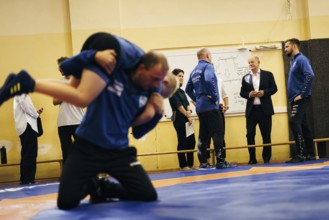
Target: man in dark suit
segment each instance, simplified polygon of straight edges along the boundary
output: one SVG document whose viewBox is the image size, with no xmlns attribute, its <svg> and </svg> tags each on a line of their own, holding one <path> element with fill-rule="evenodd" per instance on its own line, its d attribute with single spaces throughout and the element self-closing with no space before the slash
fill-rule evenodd
<svg viewBox="0 0 329 220">
<path fill-rule="evenodd" d="M 263 143 L 271 143 L 272 116 L 274 112 L 271 96 L 277 92 L 277 88 L 274 77 L 272 73 L 268 71 L 262 70 L 259 67 L 260 61 L 257 56 L 251 56 L 248 61 L 250 72 L 243 77 L 242 82 L 242 86 L 240 92 L 240 96 L 247 99 L 246 111 L 245 113 L 246 117 L 247 139 L 248 145 L 254 145 L 255 143 L 256 127 L 258 123 L 262 135 Z M 265 163 L 269 163 L 271 158 L 271 147 L 269 146 L 263 148 L 262 156 Z M 257 164 L 256 153 L 255 147 L 248 148 L 250 157 L 249 164 Z"/>
</svg>

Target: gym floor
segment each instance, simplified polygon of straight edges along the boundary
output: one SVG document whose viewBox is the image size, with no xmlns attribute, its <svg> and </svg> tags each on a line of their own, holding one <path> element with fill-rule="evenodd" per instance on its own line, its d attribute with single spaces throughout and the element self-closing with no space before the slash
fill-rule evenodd
<svg viewBox="0 0 329 220">
<path fill-rule="evenodd" d="M 56 202 L 58 182 L 44 183 L 27 186 L 10 186 L 0 187 L 0 219 L 31 219 L 35 220 L 44 219 L 68 219 L 72 220 L 85 219 L 138 219 L 142 220 L 153 219 L 161 220 L 166 219 L 232 219 L 236 220 L 245 219 L 255 220 L 260 219 L 304 220 L 308 219 L 312 220 L 329 219 L 329 159 L 323 159 L 295 164 L 287 164 L 283 163 L 247 166 L 241 166 L 220 170 L 196 170 L 172 172 L 149 175 L 157 189 L 159 200 L 155 202 L 114 202 L 91 205 L 86 197 L 78 208 L 70 211 L 64 211 L 57 209 Z"/>
</svg>

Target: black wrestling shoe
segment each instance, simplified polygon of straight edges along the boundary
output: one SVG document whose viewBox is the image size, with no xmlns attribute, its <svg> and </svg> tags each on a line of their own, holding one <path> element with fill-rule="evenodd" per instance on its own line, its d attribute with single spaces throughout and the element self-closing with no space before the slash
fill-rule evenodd
<svg viewBox="0 0 329 220">
<path fill-rule="evenodd" d="M 230 168 L 237 167 L 237 164 L 235 164 L 229 163 L 229 162 L 225 160 L 224 163 L 224 168 Z"/>
<path fill-rule="evenodd" d="M 222 162 L 220 162 L 216 164 L 216 169 L 217 169 L 232 168 L 238 166 L 235 164 L 231 164 L 227 161 L 225 160 Z"/>
<path fill-rule="evenodd" d="M 308 154 L 305 158 L 305 162 L 306 161 L 316 160 L 316 157 L 313 155 Z"/>
<path fill-rule="evenodd" d="M 115 189 L 117 184 L 113 182 L 112 182 L 108 179 L 108 175 L 104 176 L 99 176 L 94 178 L 93 177 L 88 186 L 88 192 L 90 196 L 90 203 L 93 204 L 99 203 L 110 202 L 114 200 L 113 193 Z"/>
<path fill-rule="evenodd" d="M 215 169 L 215 167 L 207 163 L 201 163 L 198 169 L 201 170 L 208 170 Z"/>
<path fill-rule="evenodd" d="M 303 156 L 299 155 L 297 155 L 295 156 L 289 160 L 284 163 L 295 163 L 304 162 L 304 160 L 305 160 Z"/>
<path fill-rule="evenodd" d="M 1 105 L 6 101 L 11 98 L 17 95 L 24 94 L 26 94 L 34 91 L 35 83 L 35 81 L 24 69 L 17 74 L 10 74 L 3 85 L 0 90 L 0 105 Z"/>
<path fill-rule="evenodd" d="M 91 204 L 95 204 L 105 202 L 107 201 L 107 199 L 102 189 L 102 182 L 105 179 L 96 177 L 94 179 L 93 177 L 88 185 L 88 192 L 90 196 L 90 202 Z"/>
<path fill-rule="evenodd" d="M 16 78 L 16 74 L 10 73 L 7 77 L 3 85 L 0 89 L 0 94 L 4 94 L 5 92 L 5 85 L 7 85 L 11 83 L 13 79 L 14 80 Z M 2 101 L 1 102 L 2 98 L 0 98 L 0 106 L 1 106 L 3 102 L 7 100 L 7 99 Z M 4 96 L 6 95 L 0 95 L 0 97 Z"/>
</svg>

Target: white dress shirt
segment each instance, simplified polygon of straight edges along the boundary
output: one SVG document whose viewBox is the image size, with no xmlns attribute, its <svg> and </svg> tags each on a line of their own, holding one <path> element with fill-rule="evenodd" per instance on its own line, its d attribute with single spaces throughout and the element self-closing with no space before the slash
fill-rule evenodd
<svg viewBox="0 0 329 220">
<path fill-rule="evenodd" d="M 58 127 L 65 126 L 75 125 L 79 125 L 81 122 L 84 115 L 84 113 L 83 108 L 77 107 L 71 104 L 64 102 L 63 101 L 60 105 L 57 123 L 58 123 Z M 69 79 L 61 78 L 67 83 L 69 83 Z"/>
<path fill-rule="evenodd" d="M 259 91 L 260 77 L 260 70 L 259 68 L 256 74 L 253 74 L 253 72 L 250 72 L 250 73 L 252 77 L 253 86 L 255 91 L 257 92 Z M 254 100 L 253 104 L 256 105 L 261 105 L 261 102 L 259 97 L 255 97 Z"/>
<path fill-rule="evenodd" d="M 37 123 L 37 119 L 39 115 L 37 111 L 33 105 L 31 98 L 27 95 L 26 94 L 22 94 L 22 95 L 14 97 L 13 108 L 14 106 L 14 116 L 16 131 L 19 136 L 23 134 L 26 129 L 28 123 L 32 128 L 32 129 L 38 133 Z"/>
<path fill-rule="evenodd" d="M 227 97 L 228 97 L 227 92 L 225 90 L 224 84 L 222 79 L 221 78 L 217 78 L 218 85 L 218 89 L 220 97 L 220 102 L 218 103 L 223 104 L 224 104 L 224 103 L 223 99 Z"/>
</svg>

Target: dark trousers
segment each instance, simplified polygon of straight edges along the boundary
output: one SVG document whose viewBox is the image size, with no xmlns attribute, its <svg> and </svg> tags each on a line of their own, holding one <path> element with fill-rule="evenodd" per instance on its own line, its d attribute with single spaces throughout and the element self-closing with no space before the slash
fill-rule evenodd
<svg viewBox="0 0 329 220">
<path fill-rule="evenodd" d="M 30 125 L 28 123 L 26 129 L 23 134 L 20 135 L 21 147 L 22 145 L 21 152 L 20 173 L 20 180 L 21 184 L 23 184 L 34 183 L 35 179 L 36 169 L 36 163 L 38 148 L 38 143 L 37 139 L 38 137 L 38 133 L 32 129 Z"/>
<path fill-rule="evenodd" d="M 223 161 L 223 154 L 224 138 L 223 119 L 221 115 L 218 110 L 211 110 L 213 111 L 201 112 L 197 113 L 199 120 L 199 125 L 198 156 L 200 163 L 207 163 L 207 148 L 211 139 L 213 140 L 214 147 L 217 163 Z"/>
<path fill-rule="evenodd" d="M 258 123 L 260 130 L 262 136 L 263 144 L 271 143 L 271 138 L 272 120 L 272 116 L 265 115 L 260 105 L 254 105 L 251 114 L 246 118 L 247 136 L 246 134 L 248 146 L 249 145 L 254 145 L 255 143 L 256 127 Z M 262 156 L 264 161 L 270 161 L 271 157 L 271 146 L 266 146 L 268 147 L 263 147 L 263 149 Z M 256 151 L 255 147 L 251 147 L 249 148 L 248 148 L 250 159 L 251 160 L 256 160 Z"/>
<path fill-rule="evenodd" d="M 223 131 L 223 146 L 224 148 L 222 154 L 223 152 L 223 158 L 226 158 L 226 153 L 225 146 L 226 148 L 225 135 L 225 119 L 224 112 L 221 110 L 219 111 L 222 117 Z"/>
<path fill-rule="evenodd" d="M 175 129 L 177 134 L 178 142 L 177 149 L 178 151 L 183 150 L 193 150 L 195 147 L 196 142 L 195 139 L 195 135 L 193 134 L 188 137 L 186 137 L 186 124 L 188 121 L 186 117 L 182 114 L 178 113 L 176 113 L 175 121 L 173 123 Z M 192 167 L 193 167 L 194 161 L 194 152 L 189 152 L 191 153 L 178 153 L 178 159 L 180 168 L 183 168 L 187 166 Z"/>
<path fill-rule="evenodd" d="M 96 177 L 100 173 L 107 173 L 118 181 L 117 187 L 112 187 L 110 191 L 106 192 L 106 196 L 123 200 L 149 201 L 153 201 L 157 199 L 157 194 L 147 174 L 136 157 L 136 149 L 133 147 L 128 147 L 121 150 L 108 150 L 94 145 L 80 139 L 76 139 L 71 153 L 64 165 L 60 181 L 60 183 L 57 204 L 60 209 L 71 209 L 77 207 L 82 199 L 88 194 L 88 185 L 92 178 Z"/>
<path fill-rule="evenodd" d="M 224 112 L 221 110 L 219 110 L 220 115 L 221 113 L 222 118 L 224 138 L 223 139 L 223 148 L 224 146 L 222 153 L 224 160 L 226 157 L 226 153 L 225 146 L 226 148 L 225 135 L 225 119 Z M 210 154 L 209 148 L 210 150 L 210 144 L 211 140 L 209 140 L 209 143 L 207 153 L 207 159 L 210 159 L 211 155 Z M 221 123 L 220 121 L 219 123 Z"/>
<path fill-rule="evenodd" d="M 291 114 L 289 122 L 291 130 L 295 139 L 296 149 L 292 156 L 300 155 L 301 157 L 304 153 L 314 156 L 314 149 L 313 136 L 312 131 L 310 127 L 309 120 L 307 117 L 307 111 L 310 106 L 310 98 L 304 98 L 304 99 L 296 101 L 291 103 Z M 305 144 L 305 148 L 307 149 L 304 149 L 304 143 Z"/>
<path fill-rule="evenodd" d="M 75 136 L 75 132 L 77 128 L 80 125 L 70 125 L 68 126 L 64 126 L 58 127 L 58 132 L 60 140 L 62 152 L 63 162 L 64 164 L 66 160 L 72 149 L 74 139 L 76 138 Z"/>
</svg>

